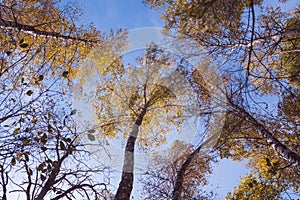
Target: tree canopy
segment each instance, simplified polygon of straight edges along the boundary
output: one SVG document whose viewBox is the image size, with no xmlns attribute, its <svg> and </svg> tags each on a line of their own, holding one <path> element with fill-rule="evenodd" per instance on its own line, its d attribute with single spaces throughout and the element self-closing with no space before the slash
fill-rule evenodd
<svg viewBox="0 0 300 200">
<path fill-rule="evenodd" d="M 80 76 L 79 69 L 79 64 L 90 52 L 93 47 L 106 45 L 107 54 L 117 53 L 116 45 L 110 45 L 110 51 L 107 45 L 115 33 L 102 34 L 91 24 L 86 25 L 80 15 L 79 6 L 70 2 L 66 4 L 59 1 L 5 1 L 0 2 L 0 64 L 0 130 L 1 134 L 0 171 L 1 198 L 4 200 L 13 198 L 36 199 L 53 199 L 74 198 L 81 195 L 83 199 L 104 197 L 110 193 L 106 185 L 110 183 L 95 179 L 95 173 L 103 173 L 108 170 L 102 165 L 95 166 L 89 165 L 90 160 L 82 159 L 92 155 L 86 152 L 78 140 L 78 136 L 82 134 L 79 130 L 74 120 L 76 112 L 72 107 L 73 80 Z M 101 57 L 105 59 L 104 53 Z"/>
<path fill-rule="evenodd" d="M 299 152 L 299 118 L 298 105 L 300 101 L 299 96 L 299 63 L 297 62 L 299 50 L 298 40 L 299 36 L 299 6 L 294 7 L 289 13 L 279 7 L 272 7 L 263 1 L 250 0 L 246 1 L 197 1 L 177 1 L 149 0 L 145 2 L 155 9 L 163 9 L 162 17 L 165 22 L 165 27 L 196 41 L 207 50 L 219 69 L 225 84 L 227 100 L 227 114 L 225 126 L 217 148 L 221 157 L 228 157 L 239 161 L 247 160 L 252 172 L 244 178 L 239 186 L 235 188 L 234 193 L 228 195 L 228 199 L 278 199 L 291 195 L 299 193 Z M 282 4 L 288 4 L 290 1 L 278 1 Z"/>
<path fill-rule="evenodd" d="M 29 200 L 57 199 L 104 199 L 129 200 L 134 186 L 136 157 L 137 152 L 145 151 L 152 165 L 145 169 L 138 183 L 144 199 L 212 199 L 216 197 L 215 192 L 205 190 L 213 163 L 223 158 L 246 162 L 250 171 L 231 192 L 227 193 L 227 199 L 293 199 L 299 197 L 300 141 L 299 131 L 300 123 L 300 50 L 300 15 L 299 4 L 292 8 L 277 7 L 263 0 L 144 0 L 152 9 L 161 10 L 167 32 L 176 32 L 174 37 L 180 43 L 184 37 L 195 43 L 195 48 L 201 48 L 201 52 L 192 52 L 198 56 L 206 55 L 201 64 L 194 66 L 179 55 L 175 55 L 152 43 L 145 49 L 144 54 L 134 58 L 133 64 L 127 64 L 122 53 L 128 45 L 126 31 L 116 30 L 106 33 L 101 32 L 93 25 L 83 20 L 79 3 L 51 0 L 1 0 L 0 6 L 0 188 L 2 200 L 18 197 Z M 104 165 L 104 159 L 95 156 L 87 147 L 84 137 L 90 142 L 118 140 L 123 145 L 123 159 L 116 162 L 122 163 L 119 185 L 110 185 L 114 167 Z M 189 144 L 176 139 L 168 150 L 160 151 L 162 147 L 168 145 L 174 134 L 179 134 L 186 121 L 195 118 L 203 123 L 202 132 L 198 130 L 194 141 Z M 86 115 L 75 109 L 74 99 L 87 100 L 93 110 L 92 125 L 78 122 Z M 278 0 L 279 5 L 287 5 L 293 1 Z M 217 66 L 218 72 L 208 70 L 210 65 Z M 97 143 L 97 148 L 106 148 L 105 143 Z M 212 90 L 218 90 L 222 95 L 214 95 Z M 217 118 L 224 112 L 224 119 Z M 115 156 L 106 151 L 109 157 Z"/>
</svg>

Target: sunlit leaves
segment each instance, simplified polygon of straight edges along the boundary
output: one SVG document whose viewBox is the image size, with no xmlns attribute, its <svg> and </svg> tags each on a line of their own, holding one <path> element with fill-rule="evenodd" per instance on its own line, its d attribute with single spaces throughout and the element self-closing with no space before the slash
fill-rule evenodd
<svg viewBox="0 0 300 200">
<path fill-rule="evenodd" d="M 64 6 L 61 2 L 52 1 L 42 2 L 38 2 L 28 0 L 24 1 L 2 1 L 0 10 L 1 14 L 0 49 L 1 54 L 0 57 L 0 83 L 0 92 L 3 97 L 10 99 L 14 99 L 14 103 L 7 104 L 1 104 L 0 109 L 9 116 L 13 110 L 20 112 L 30 99 L 25 96 L 32 97 L 35 93 L 37 98 L 42 96 L 49 86 L 57 79 L 63 80 L 56 82 L 55 89 L 63 93 L 67 91 L 69 87 L 59 85 L 73 80 L 77 75 L 78 68 L 81 58 L 85 58 L 93 47 L 101 44 L 101 40 L 99 32 L 91 25 L 82 25 L 77 23 L 80 19 L 80 9 L 74 4 L 68 4 Z M 0 118 L 5 118 L 7 116 L 0 116 Z"/>
<path fill-rule="evenodd" d="M 110 33 L 109 37 L 105 37 L 105 40 L 101 41 L 101 45 L 97 46 L 91 50 L 86 58 L 81 63 L 80 68 L 73 69 L 75 68 L 70 69 L 69 73 L 69 77 L 76 80 L 77 84 L 73 87 L 74 91 L 79 93 L 84 92 L 85 87 L 93 87 L 89 84 L 95 80 L 95 84 L 98 81 L 99 77 L 103 77 L 112 73 L 120 74 L 124 71 L 124 66 L 121 59 L 120 52 L 124 51 L 127 46 L 126 39 L 127 35 L 125 31 L 120 30 L 115 33 Z"/>
<path fill-rule="evenodd" d="M 17 154 L 16 158 L 19 159 L 25 154 L 22 152 L 18 154 Z"/>
<path fill-rule="evenodd" d="M 11 165 L 14 165 L 12 166 L 16 165 L 16 159 L 14 158 L 12 158 L 11 163 Z"/>
<path fill-rule="evenodd" d="M 299 83 L 300 81 L 300 69 L 299 65 L 300 59 L 299 60 L 300 55 L 299 51 L 300 45 L 299 33 L 297 33 L 297 29 L 298 31 L 300 27 L 300 15 L 299 12 L 296 16 L 290 19 L 286 22 L 286 27 L 287 31 L 294 32 L 294 34 L 289 34 L 289 36 L 284 39 L 282 43 L 282 69 L 280 70 L 282 75 L 287 77 L 288 82 L 289 81 L 299 89 L 300 87 Z"/>
<path fill-rule="evenodd" d="M 192 146 L 188 145 L 181 141 L 176 140 L 168 151 L 159 152 L 156 154 L 154 156 L 153 162 L 146 174 L 141 177 L 140 180 L 143 184 L 142 193 L 144 195 L 144 199 L 158 199 L 162 198 L 167 199 L 171 199 L 172 193 L 177 176 L 180 169 L 183 164 L 193 151 L 194 150 Z M 206 193 L 201 189 L 208 184 L 207 180 L 207 176 L 211 173 L 211 165 L 213 161 L 208 155 L 204 155 L 200 153 L 196 155 L 188 167 L 183 180 L 183 191 L 181 197 L 184 199 L 213 199 L 213 197 Z"/>
<path fill-rule="evenodd" d="M 20 130 L 20 128 L 16 128 L 13 132 L 13 134 L 18 134 Z"/>
<path fill-rule="evenodd" d="M 96 95 L 97 99 L 93 101 L 95 111 L 97 118 L 95 122 L 99 128 L 100 135 L 105 135 L 111 137 L 115 137 L 118 135 L 123 135 L 127 136 L 130 132 L 132 126 L 144 108 L 147 112 L 143 117 L 141 128 L 138 137 L 138 141 L 145 146 L 150 146 L 157 145 L 166 142 L 165 135 L 171 132 L 173 126 L 173 131 L 180 127 L 180 123 L 184 120 L 184 111 L 189 106 L 191 94 L 188 94 L 189 83 L 184 81 L 178 72 L 176 72 L 176 68 L 171 65 L 172 58 L 157 49 L 149 47 L 146 52 L 144 57 L 138 58 L 139 66 L 126 65 L 126 71 L 114 72 L 98 84 L 96 91 Z"/>
<path fill-rule="evenodd" d="M 267 183 L 269 180 L 253 176 L 254 175 L 248 175 L 242 179 L 240 183 L 238 188 L 234 188 L 234 190 L 233 194 L 229 193 L 226 198 L 226 199 L 235 200 L 239 200 L 239 199 L 243 200 L 254 199 L 252 200 L 259 199 L 278 199 L 277 197 L 280 195 L 281 191 L 285 187 L 280 186 L 280 181 L 281 183 L 282 179 L 277 180 L 277 182 Z"/>
<path fill-rule="evenodd" d="M 30 140 L 28 139 L 27 139 L 23 141 L 23 145 L 26 146 L 30 144 Z"/>
<path fill-rule="evenodd" d="M 299 7 L 289 8 L 294 11 L 288 12 L 282 7 L 270 6 L 262 1 L 228 1 L 225 6 L 224 1 L 186 1 L 176 0 L 172 1 L 156 0 L 145 0 L 153 7 L 163 9 L 163 18 L 166 22 L 165 26 L 171 30 L 175 29 L 179 33 L 187 36 L 206 48 L 204 49 L 210 52 L 220 69 L 226 85 L 226 91 L 229 99 L 249 111 L 253 118 L 260 122 L 276 139 L 297 154 L 299 150 L 299 102 L 299 27 Z M 225 126 L 218 146 L 221 158 L 226 157 L 234 159 L 238 161 L 247 160 L 252 171 L 250 175 L 245 177 L 242 182 L 232 195 L 228 195 L 233 199 L 278 199 L 282 193 L 287 193 L 291 190 L 299 191 L 299 180 L 294 179 L 294 174 L 297 174 L 297 168 L 293 165 L 289 165 L 274 149 L 270 144 L 270 140 L 259 133 L 254 125 L 237 112 L 233 114 L 229 105 Z M 288 1 L 279 1 L 287 4 Z M 204 91 L 203 96 L 207 96 Z"/>
<path fill-rule="evenodd" d="M 211 1 L 207 2 L 203 1 L 184 1 L 178 0 L 174 1 L 154 0 L 146 0 L 144 1 L 154 7 L 159 7 L 164 8 L 164 11 L 162 17 L 165 20 L 167 28 L 177 28 L 179 32 L 185 35 L 189 35 L 194 37 L 198 39 L 205 45 L 209 40 L 213 42 L 217 42 L 219 37 L 223 33 L 227 35 L 231 34 L 234 35 L 240 34 L 239 31 L 244 24 L 240 21 L 243 15 L 244 10 L 250 7 L 250 0 L 246 1 L 237 1 L 233 0 L 227 1 L 225 6 L 224 1 Z M 255 4 L 259 4 L 263 1 L 259 0 L 254 2 Z M 230 39 L 230 36 L 227 37 Z"/>
<path fill-rule="evenodd" d="M 247 159 L 249 168 L 251 169 L 251 174 L 242 178 L 242 182 L 236 187 L 234 193 L 228 195 L 228 199 L 277 199 L 280 195 L 288 190 L 293 190 L 297 191 L 299 187 L 299 180 L 295 179 L 295 174 L 298 170 L 296 166 L 291 166 L 282 158 L 274 150 L 257 132 L 254 127 L 245 120 L 240 119 L 232 115 L 227 115 L 227 121 L 223 130 L 223 134 L 218 142 L 223 145 L 219 145 L 221 158 L 224 157 L 231 158 L 238 161 Z M 280 122 L 273 121 L 275 122 L 269 126 L 274 130 L 280 130 L 280 135 L 276 135 L 277 138 L 281 140 L 288 140 L 284 143 L 297 151 L 296 145 L 299 141 L 292 131 L 294 128 L 288 126 L 286 127 L 281 126 Z M 285 128 L 289 132 L 284 132 Z M 257 180 L 257 184 L 253 183 Z"/>
<path fill-rule="evenodd" d="M 78 77 L 80 67 L 79 63 L 89 54 L 90 50 L 105 43 L 105 49 L 116 54 L 116 49 L 108 44 L 107 40 L 113 33 L 101 36 L 94 26 L 81 21 L 81 12 L 76 3 L 67 3 L 60 1 L 34 1 L 30 0 L 18 1 L 7 0 L 0 3 L 0 27 L 0 87 L 1 101 L 0 105 L 1 149 L 1 174 L 12 187 L 6 188 L 9 194 L 17 186 L 27 187 L 28 190 L 17 191 L 20 193 L 24 192 L 29 198 L 47 199 L 52 189 L 57 190 L 57 194 L 65 192 L 70 193 L 74 193 L 73 189 L 69 192 L 67 188 L 83 183 L 90 184 L 89 188 L 93 188 L 90 168 L 78 157 L 70 162 L 65 161 L 66 158 L 78 155 L 76 138 L 79 134 L 73 122 L 76 112 L 72 107 L 66 94 L 71 91 L 72 82 Z M 51 176 L 53 181 L 45 193 L 38 197 L 41 190 L 45 190 L 45 182 Z M 7 183 L 1 182 L 3 191 Z"/>
</svg>

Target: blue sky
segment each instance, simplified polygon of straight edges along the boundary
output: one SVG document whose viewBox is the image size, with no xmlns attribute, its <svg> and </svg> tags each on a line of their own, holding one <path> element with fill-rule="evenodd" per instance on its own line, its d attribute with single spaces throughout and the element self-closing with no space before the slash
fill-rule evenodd
<svg viewBox="0 0 300 200">
<path fill-rule="evenodd" d="M 129 29 L 145 27 L 161 27 L 163 24 L 157 12 L 150 9 L 149 6 L 145 6 L 142 2 L 142 0 L 91 0 L 87 1 L 83 0 L 78 0 L 84 7 L 84 11 L 85 17 L 88 21 L 92 21 L 100 30 L 104 31 L 108 31 L 111 29 L 115 30 L 120 28 L 125 29 Z"/>
<path fill-rule="evenodd" d="M 125 29 L 130 29 L 148 27 L 162 27 L 163 23 L 159 16 L 159 13 L 150 9 L 149 6 L 145 6 L 142 2 L 142 0 L 91 0 L 87 1 L 82 0 L 78 1 L 84 6 L 84 17 L 88 22 L 92 22 L 102 31 L 107 32 L 112 29 L 115 30 L 120 28 Z M 215 189 L 218 194 L 219 199 L 225 199 L 226 193 L 233 190 L 233 188 L 239 181 L 239 176 L 245 175 L 247 170 L 242 164 L 230 161 L 231 160 L 223 160 L 214 167 L 213 175 L 211 175 L 209 188 Z M 139 199 L 135 190 L 133 193 L 135 199 Z M 118 179 L 114 181 L 118 184 Z"/>
<path fill-rule="evenodd" d="M 78 0 L 83 6 L 84 18 L 89 22 L 93 22 L 97 28 L 104 32 L 107 32 L 111 30 L 116 30 L 120 28 L 129 30 L 134 28 L 155 27 L 162 27 L 163 23 L 158 12 L 150 9 L 149 6 L 144 5 L 141 0 Z M 233 191 L 233 187 L 237 185 L 240 180 L 239 176 L 243 176 L 247 173 L 247 169 L 245 168 L 243 163 L 234 162 L 227 159 L 224 159 L 215 165 L 209 183 L 209 189 L 216 189 L 219 199 L 225 199 L 227 192 Z M 276 7 L 280 5 L 283 10 L 289 10 L 295 7 L 298 1 L 290 0 L 288 4 L 280 4 L 274 5 L 274 0 L 265 0 L 265 4 Z M 118 185 L 118 174 L 114 174 L 115 179 L 114 181 L 116 188 Z M 134 199 L 138 199 L 136 189 L 133 193 Z"/>
</svg>

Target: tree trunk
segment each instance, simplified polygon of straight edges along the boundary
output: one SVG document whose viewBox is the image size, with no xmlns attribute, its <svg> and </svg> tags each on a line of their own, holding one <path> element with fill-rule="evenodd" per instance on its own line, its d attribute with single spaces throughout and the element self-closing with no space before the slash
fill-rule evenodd
<svg viewBox="0 0 300 200">
<path fill-rule="evenodd" d="M 186 159 L 185 161 L 180 168 L 181 169 L 177 172 L 175 185 L 172 192 L 172 200 L 180 200 L 180 199 L 183 189 L 184 176 L 188 167 L 196 155 L 198 154 L 202 147 L 202 145 L 199 146 L 199 147 L 190 154 L 189 155 Z"/>
<path fill-rule="evenodd" d="M 133 187 L 133 183 L 134 177 L 133 172 L 134 174 L 134 148 L 137 136 L 138 136 L 139 129 L 142 123 L 143 117 L 145 116 L 147 109 L 147 105 L 145 105 L 142 111 L 139 115 L 134 125 L 126 144 L 124 159 L 124 163 L 123 165 L 121 181 L 120 181 L 118 189 L 115 196 L 115 200 L 129 200 Z"/>
<path fill-rule="evenodd" d="M 295 152 L 294 152 L 276 138 L 274 137 L 272 133 L 268 130 L 250 114 L 243 108 L 234 104 L 230 101 L 231 106 L 238 111 L 238 112 L 242 114 L 242 117 L 252 124 L 258 132 L 274 149 L 277 152 L 286 160 L 292 164 L 298 166 L 296 167 L 300 168 L 300 156 Z"/>
<path fill-rule="evenodd" d="M 4 170 L 3 164 L 2 166 L 0 163 L 0 172 L 1 176 L 2 194 L 3 192 L 2 196 L 2 200 L 7 200 L 7 190 L 8 178 L 7 174 Z"/>
<path fill-rule="evenodd" d="M 59 38 L 68 40 L 72 40 L 76 41 L 96 43 L 100 41 L 93 40 L 90 40 L 77 37 L 75 37 L 68 35 L 64 35 L 60 33 L 57 32 L 40 30 L 36 29 L 35 27 L 30 25 L 20 24 L 21 23 L 5 20 L 0 18 L 0 26 L 2 29 L 5 28 L 18 30 L 36 35 L 48 37 Z"/>
</svg>

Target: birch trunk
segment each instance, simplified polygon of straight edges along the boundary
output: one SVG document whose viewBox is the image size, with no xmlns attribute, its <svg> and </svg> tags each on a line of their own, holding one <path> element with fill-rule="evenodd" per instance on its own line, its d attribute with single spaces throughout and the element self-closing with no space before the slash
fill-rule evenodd
<svg viewBox="0 0 300 200">
<path fill-rule="evenodd" d="M 243 108 L 234 104 L 233 103 L 229 101 L 232 107 L 237 110 L 241 115 L 242 113 L 242 117 L 252 124 L 254 127 L 258 132 L 267 142 L 269 144 L 273 147 L 275 151 L 279 153 L 283 158 L 292 164 L 297 166 L 300 170 L 300 156 L 295 152 L 294 152 L 281 142 L 275 137 L 274 137 L 272 133 L 259 122 L 248 112 Z"/>
<path fill-rule="evenodd" d="M 134 125 L 126 144 L 125 150 L 124 161 L 121 180 L 119 184 L 119 186 L 115 196 L 115 200 L 130 200 L 130 196 L 133 188 L 133 183 L 134 177 L 133 172 L 134 174 L 134 148 L 137 136 L 138 136 L 139 129 L 142 123 L 143 117 L 145 116 L 147 109 L 147 104 L 143 109 L 141 113 L 139 115 Z"/>
<path fill-rule="evenodd" d="M 48 31 L 36 29 L 34 26 L 23 24 L 17 22 L 6 20 L 0 18 L 0 26 L 3 30 L 5 28 L 19 30 L 23 32 L 29 33 L 33 35 L 36 35 L 48 37 L 59 38 L 67 40 L 71 40 L 84 42 L 88 42 L 95 43 L 100 42 L 95 40 L 90 40 L 77 37 L 75 37 L 68 35 L 64 35 L 60 33 L 52 31 Z"/>
</svg>

